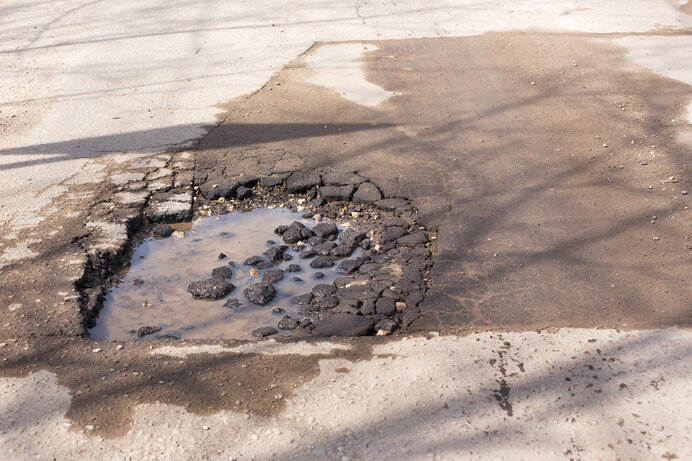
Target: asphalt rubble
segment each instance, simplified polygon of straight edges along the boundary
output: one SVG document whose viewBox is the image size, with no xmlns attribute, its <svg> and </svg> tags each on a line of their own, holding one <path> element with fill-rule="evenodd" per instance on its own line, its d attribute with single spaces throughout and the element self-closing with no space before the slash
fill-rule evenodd
<svg viewBox="0 0 692 461">
<path fill-rule="evenodd" d="M 288 276 L 299 278 L 302 264 L 326 271 L 335 270 L 341 273 L 331 284 L 317 283 L 303 294 L 291 298 L 291 303 L 298 305 L 300 316 L 285 316 L 281 307 L 272 308 L 281 317 L 275 326 L 262 326 L 251 331 L 254 337 L 276 336 L 281 329 L 295 337 L 312 337 L 386 335 L 405 330 L 421 316 L 419 306 L 425 297 L 428 284 L 427 273 L 432 266 L 435 241 L 434 233 L 418 225 L 415 220 L 416 212 L 407 199 L 400 197 L 383 198 L 380 188 L 355 172 L 326 172 L 303 170 L 281 175 L 259 177 L 247 175 L 206 180 L 185 190 L 167 192 L 163 201 L 154 199 L 144 211 L 145 219 L 140 230 L 160 239 L 174 234 L 170 224 L 210 216 L 265 207 L 286 207 L 316 222 L 310 227 L 296 220 L 275 228 L 276 239 L 264 253 L 247 257 L 242 264 L 253 267 L 259 281 L 242 289 L 243 296 L 258 308 L 268 305 L 278 293 L 273 284 Z M 226 264 L 211 268 L 208 279 L 190 281 L 187 288 L 192 297 L 199 299 L 227 299 L 225 306 L 233 309 L 244 304 L 238 298 L 229 296 L 237 290 L 233 282 L 233 262 L 225 262 L 226 255 L 220 253 L 219 260 Z M 176 197 L 194 195 L 190 209 L 182 210 Z M 158 331 L 155 326 L 144 326 L 137 331 L 139 337 L 153 335 Z"/>
</svg>

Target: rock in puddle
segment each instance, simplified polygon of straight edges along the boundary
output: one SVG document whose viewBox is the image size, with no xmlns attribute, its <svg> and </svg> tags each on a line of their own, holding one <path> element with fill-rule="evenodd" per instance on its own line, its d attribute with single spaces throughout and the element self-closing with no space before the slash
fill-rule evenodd
<svg viewBox="0 0 692 461">
<path fill-rule="evenodd" d="M 251 335 L 254 337 L 265 337 L 277 334 L 279 332 L 273 327 L 261 327 L 252 331 Z"/>
<path fill-rule="evenodd" d="M 292 330 L 296 329 L 299 325 L 297 321 L 293 319 L 289 318 L 285 318 L 278 322 L 278 328 L 281 330 Z"/>
<path fill-rule="evenodd" d="M 212 271 L 212 277 L 214 278 L 218 277 L 219 278 L 228 279 L 232 278 L 233 273 L 231 268 L 227 266 L 219 266 L 221 267 L 214 268 Z"/>
<path fill-rule="evenodd" d="M 245 265 L 249 265 L 253 266 L 258 264 L 264 261 L 264 258 L 263 258 L 259 256 L 253 256 L 246 259 L 243 264 Z"/>
<path fill-rule="evenodd" d="M 160 238 L 165 238 L 169 237 L 173 234 L 174 230 L 170 225 L 166 224 L 160 224 L 155 226 L 151 229 L 151 233 L 153 237 Z"/>
<path fill-rule="evenodd" d="M 314 296 L 312 293 L 306 293 L 304 294 L 293 296 L 290 301 L 294 304 L 301 305 L 307 305 L 313 300 Z"/>
<path fill-rule="evenodd" d="M 273 283 L 271 284 L 276 283 L 280 281 L 284 278 L 284 271 L 280 269 L 276 269 L 274 270 L 268 270 L 264 273 L 262 278 L 264 282 Z"/>
<path fill-rule="evenodd" d="M 250 302 L 259 305 L 267 305 L 273 300 L 276 295 L 276 291 L 272 284 L 265 281 L 253 284 L 247 287 L 243 292 Z"/>
<path fill-rule="evenodd" d="M 201 299 L 219 299 L 224 297 L 236 287 L 233 284 L 222 278 L 218 277 L 215 277 L 210 279 L 189 283 L 187 290 L 192 294 L 194 298 Z"/>
<path fill-rule="evenodd" d="M 143 326 L 138 329 L 136 333 L 138 337 L 142 337 L 153 334 L 161 330 L 162 328 L 163 327 L 155 326 Z"/>
<path fill-rule="evenodd" d="M 283 245 L 279 245 L 281 246 L 276 246 L 269 249 L 264 252 L 264 255 L 268 257 L 272 261 L 279 261 L 283 260 L 285 251 L 289 248 Z"/>
<path fill-rule="evenodd" d="M 331 257 L 327 256 L 318 256 L 310 262 L 310 266 L 313 268 L 324 268 L 331 267 L 335 264 Z"/>
</svg>

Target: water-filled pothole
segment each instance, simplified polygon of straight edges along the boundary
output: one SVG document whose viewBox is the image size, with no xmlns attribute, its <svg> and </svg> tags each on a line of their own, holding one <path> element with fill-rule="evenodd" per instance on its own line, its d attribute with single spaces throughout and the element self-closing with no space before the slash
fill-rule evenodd
<svg viewBox="0 0 692 461">
<path fill-rule="evenodd" d="M 316 245 L 308 245 L 308 238 L 299 240 L 305 244 L 286 243 L 274 230 L 298 221 L 313 229 L 317 222 L 283 208 L 264 208 L 242 213 L 238 212 L 201 219 L 185 230 L 179 230 L 166 239 L 146 238 L 134 251 L 131 265 L 120 281 L 107 295 L 95 326 L 90 331 L 91 338 L 100 339 L 126 340 L 142 338 L 149 339 L 170 335 L 180 338 L 251 338 L 251 332 L 259 327 L 272 327 L 285 334 L 290 331 L 277 328 L 279 322 L 287 316 L 299 322 L 309 315 L 305 307 L 317 298 L 309 295 L 315 286 L 333 286 L 334 281 L 346 273 L 336 265 L 320 268 L 315 262 L 319 255 L 299 254 L 306 251 L 319 249 L 319 244 L 329 254 L 330 248 L 340 241 L 332 234 L 312 240 Z M 189 283 L 211 279 L 213 270 L 222 267 L 230 270 L 219 269 L 215 272 L 236 288 L 217 300 L 195 299 L 189 290 Z M 244 293 L 245 288 L 264 280 L 269 281 L 276 291 L 274 298 L 264 306 L 252 303 Z M 284 256 L 273 254 L 274 262 L 264 253 L 273 248 Z M 254 255 L 263 260 L 253 265 L 244 263 Z M 310 298 L 307 303 L 297 304 L 300 294 Z M 356 248 L 348 256 L 356 258 L 360 250 Z M 339 226 L 340 236 L 343 240 L 345 227 Z"/>
</svg>

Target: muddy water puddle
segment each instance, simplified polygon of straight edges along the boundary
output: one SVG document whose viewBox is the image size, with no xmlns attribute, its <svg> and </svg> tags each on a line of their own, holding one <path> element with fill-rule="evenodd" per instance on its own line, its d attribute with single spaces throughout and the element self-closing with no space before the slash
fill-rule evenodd
<svg viewBox="0 0 692 461">
<path fill-rule="evenodd" d="M 273 232 L 276 227 L 298 221 L 308 226 L 314 225 L 316 221 L 303 219 L 298 214 L 282 208 L 230 213 L 222 216 L 205 218 L 187 227 L 176 227 L 177 231 L 170 237 L 163 239 L 146 238 L 134 251 L 131 265 L 118 284 L 107 295 L 96 325 L 90 332 L 92 338 L 118 340 L 152 339 L 169 334 L 182 338 L 248 339 L 255 328 L 266 326 L 276 327 L 285 314 L 295 319 L 302 317 L 297 306 L 290 301 L 291 297 L 306 293 L 316 284 L 329 284 L 344 273 L 335 267 L 319 269 L 310 268 L 310 260 L 299 258 L 299 248 L 290 247 L 285 253 L 292 256 L 291 261 L 280 261 L 273 267 L 261 270 L 243 263 L 248 257 L 263 254 L 267 249 L 285 243 Z M 227 266 L 234 272 L 229 280 L 236 287 L 226 297 L 216 300 L 195 299 L 188 291 L 188 283 L 209 278 L 213 268 Z M 299 272 L 285 272 L 283 279 L 273 283 L 277 296 L 266 306 L 255 305 L 246 298 L 242 291 L 249 285 L 260 282 L 266 270 L 281 269 L 286 270 L 290 264 L 299 264 Z M 144 327 L 161 328 L 154 333 L 138 338 L 137 331 Z M 232 299 L 237 299 L 239 304 L 230 306 Z M 273 312 L 279 308 L 286 312 Z M 221 253 L 227 257 L 219 259 Z M 325 275 L 318 279 L 320 272 Z"/>
</svg>

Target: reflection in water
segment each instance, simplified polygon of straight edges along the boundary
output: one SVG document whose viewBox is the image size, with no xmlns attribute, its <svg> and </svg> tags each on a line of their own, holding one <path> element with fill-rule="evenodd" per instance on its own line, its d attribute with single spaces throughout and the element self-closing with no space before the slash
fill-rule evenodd
<svg viewBox="0 0 692 461">
<path fill-rule="evenodd" d="M 250 338 L 251 330 L 263 326 L 275 326 L 287 314 L 293 318 L 300 317 L 297 306 L 290 302 L 290 297 L 308 292 L 316 283 L 329 283 L 342 274 L 336 269 L 311 269 L 308 260 L 300 259 L 296 251 L 290 249 L 286 252 L 294 256 L 292 261 L 284 262 L 273 268 L 284 269 L 290 264 L 299 264 L 303 270 L 292 273 L 286 272 L 284 279 L 273 284 L 278 292 L 276 297 L 268 306 L 257 306 L 249 302 L 241 291 L 250 284 L 261 281 L 264 270 L 252 277 L 251 267 L 242 264 L 249 256 L 260 255 L 271 246 L 267 241 L 275 240 L 277 245 L 284 242 L 272 232 L 278 225 L 287 225 L 294 221 L 302 221 L 305 225 L 315 224 L 284 208 L 255 210 L 202 219 L 183 232 L 179 231 L 167 239 L 148 238 L 135 249 L 129 271 L 123 275 L 121 282 L 107 295 L 96 326 L 90 330 L 91 337 L 97 339 L 137 339 L 136 330 L 145 326 L 161 327 L 160 331 L 143 339 L 152 339 L 161 335 L 172 334 L 182 338 Z M 210 278 L 212 269 L 232 263 L 233 275 L 231 281 L 236 287 L 226 298 L 214 301 L 193 299 L 187 290 L 188 282 Z M 225 302 L 236 297 L 240 302 L 239 307 L 224 307 Z M 277 306 L 287 311 L 280 314 L 271 311 Z M 322 271 L 325 277 L 317 280 L 314 273 Z M 219 260 L 219 253 L 227 255 L 225 259 Z M 293 281 L 297 276 L 303 281 Z"/>
</svg>

